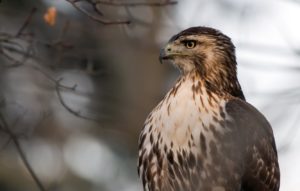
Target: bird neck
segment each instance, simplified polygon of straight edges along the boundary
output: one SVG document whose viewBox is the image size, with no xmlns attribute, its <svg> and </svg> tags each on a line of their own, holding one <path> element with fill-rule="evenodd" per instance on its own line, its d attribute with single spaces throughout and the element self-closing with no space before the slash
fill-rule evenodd
<svg viewBox="0 0 300 191">
<path fill-rule="evenodd" d="M 202 83 L 207 92 L 209 92 L 222 96 L 229 95 L 235 97 L 237 97 L 243 100 L 245 100 L 241 87 L 236 76 L 236 74 L 234 74 L 230 76 L 225 76 L 220 74 L 210 73 L 202 73 L 195 69 L 193 71 L 186 73 L 181 76 L 181 79 L 185 80 L 188 79 L 192 80 L 193 82 L 198 81 Z"/>
</svg>

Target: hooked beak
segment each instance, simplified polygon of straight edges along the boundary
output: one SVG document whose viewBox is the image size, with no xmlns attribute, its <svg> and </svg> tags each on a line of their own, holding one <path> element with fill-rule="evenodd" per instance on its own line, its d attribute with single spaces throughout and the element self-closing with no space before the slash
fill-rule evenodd
<svg viewBox="0 0 300 191">
<path fill-rule="evenodd" d="M 160 50 L 159 60 L 161 64 L 162 64 L 164 60 L 166 60 L 171 59 L 172 53 L 171 54 L 171 49 L 169 45 L 166 46 Z"/>
</svg>

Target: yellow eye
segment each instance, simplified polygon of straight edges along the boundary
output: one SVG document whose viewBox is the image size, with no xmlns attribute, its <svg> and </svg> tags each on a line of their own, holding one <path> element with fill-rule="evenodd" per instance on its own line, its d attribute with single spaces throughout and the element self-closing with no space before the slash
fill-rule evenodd
<svg viewBox="0 0 300 191">
<path fill-rule="evenodd" d="M 189 41 L 184 41 L 184 44 L 186 48 L 190 49 L 195 47 L 196 45 L 196 41 L 192 40 L 187 40 Z"/>
</svg>

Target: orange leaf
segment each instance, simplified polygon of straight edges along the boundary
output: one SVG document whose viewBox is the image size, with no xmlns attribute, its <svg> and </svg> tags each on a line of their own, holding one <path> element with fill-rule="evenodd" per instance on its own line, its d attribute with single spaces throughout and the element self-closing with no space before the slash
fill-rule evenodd
<svg viewBox="0 0 300 191">
<path fill-rule="evenodd" d="M 44 15 L 44 20 L 48 25 L 53 26 L 54 26 L 56 21 L 57 11 L 55 7 L 49 7 Z"/>
</svg>

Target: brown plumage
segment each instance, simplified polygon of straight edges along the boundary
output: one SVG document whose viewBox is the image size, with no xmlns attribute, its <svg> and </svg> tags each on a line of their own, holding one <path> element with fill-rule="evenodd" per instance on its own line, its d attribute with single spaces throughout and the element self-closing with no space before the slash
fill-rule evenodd
<svg viewBox="0 0 300 191">
<path fill-rule="evenodd" d="M 236 71 L 236 61 L 234 47 L 229 37 L 214 29 L 205 27 L 194 27 L 185 30 L 172 37 L 165 47 L 161 50 L 160 57 L 161 62 L 170 62 L 180 69 L 181 75 L 177 82 L 164 98 L 149 115 L 140 136 L 139 143 L 139 151 L 138 172 L 142 180 L 145 191 L 278 191 L 280 179 L 276 148 L 273 133 L 270 125 L 263 115 L 246 101 L 238 81 Z"/>
</svg>

